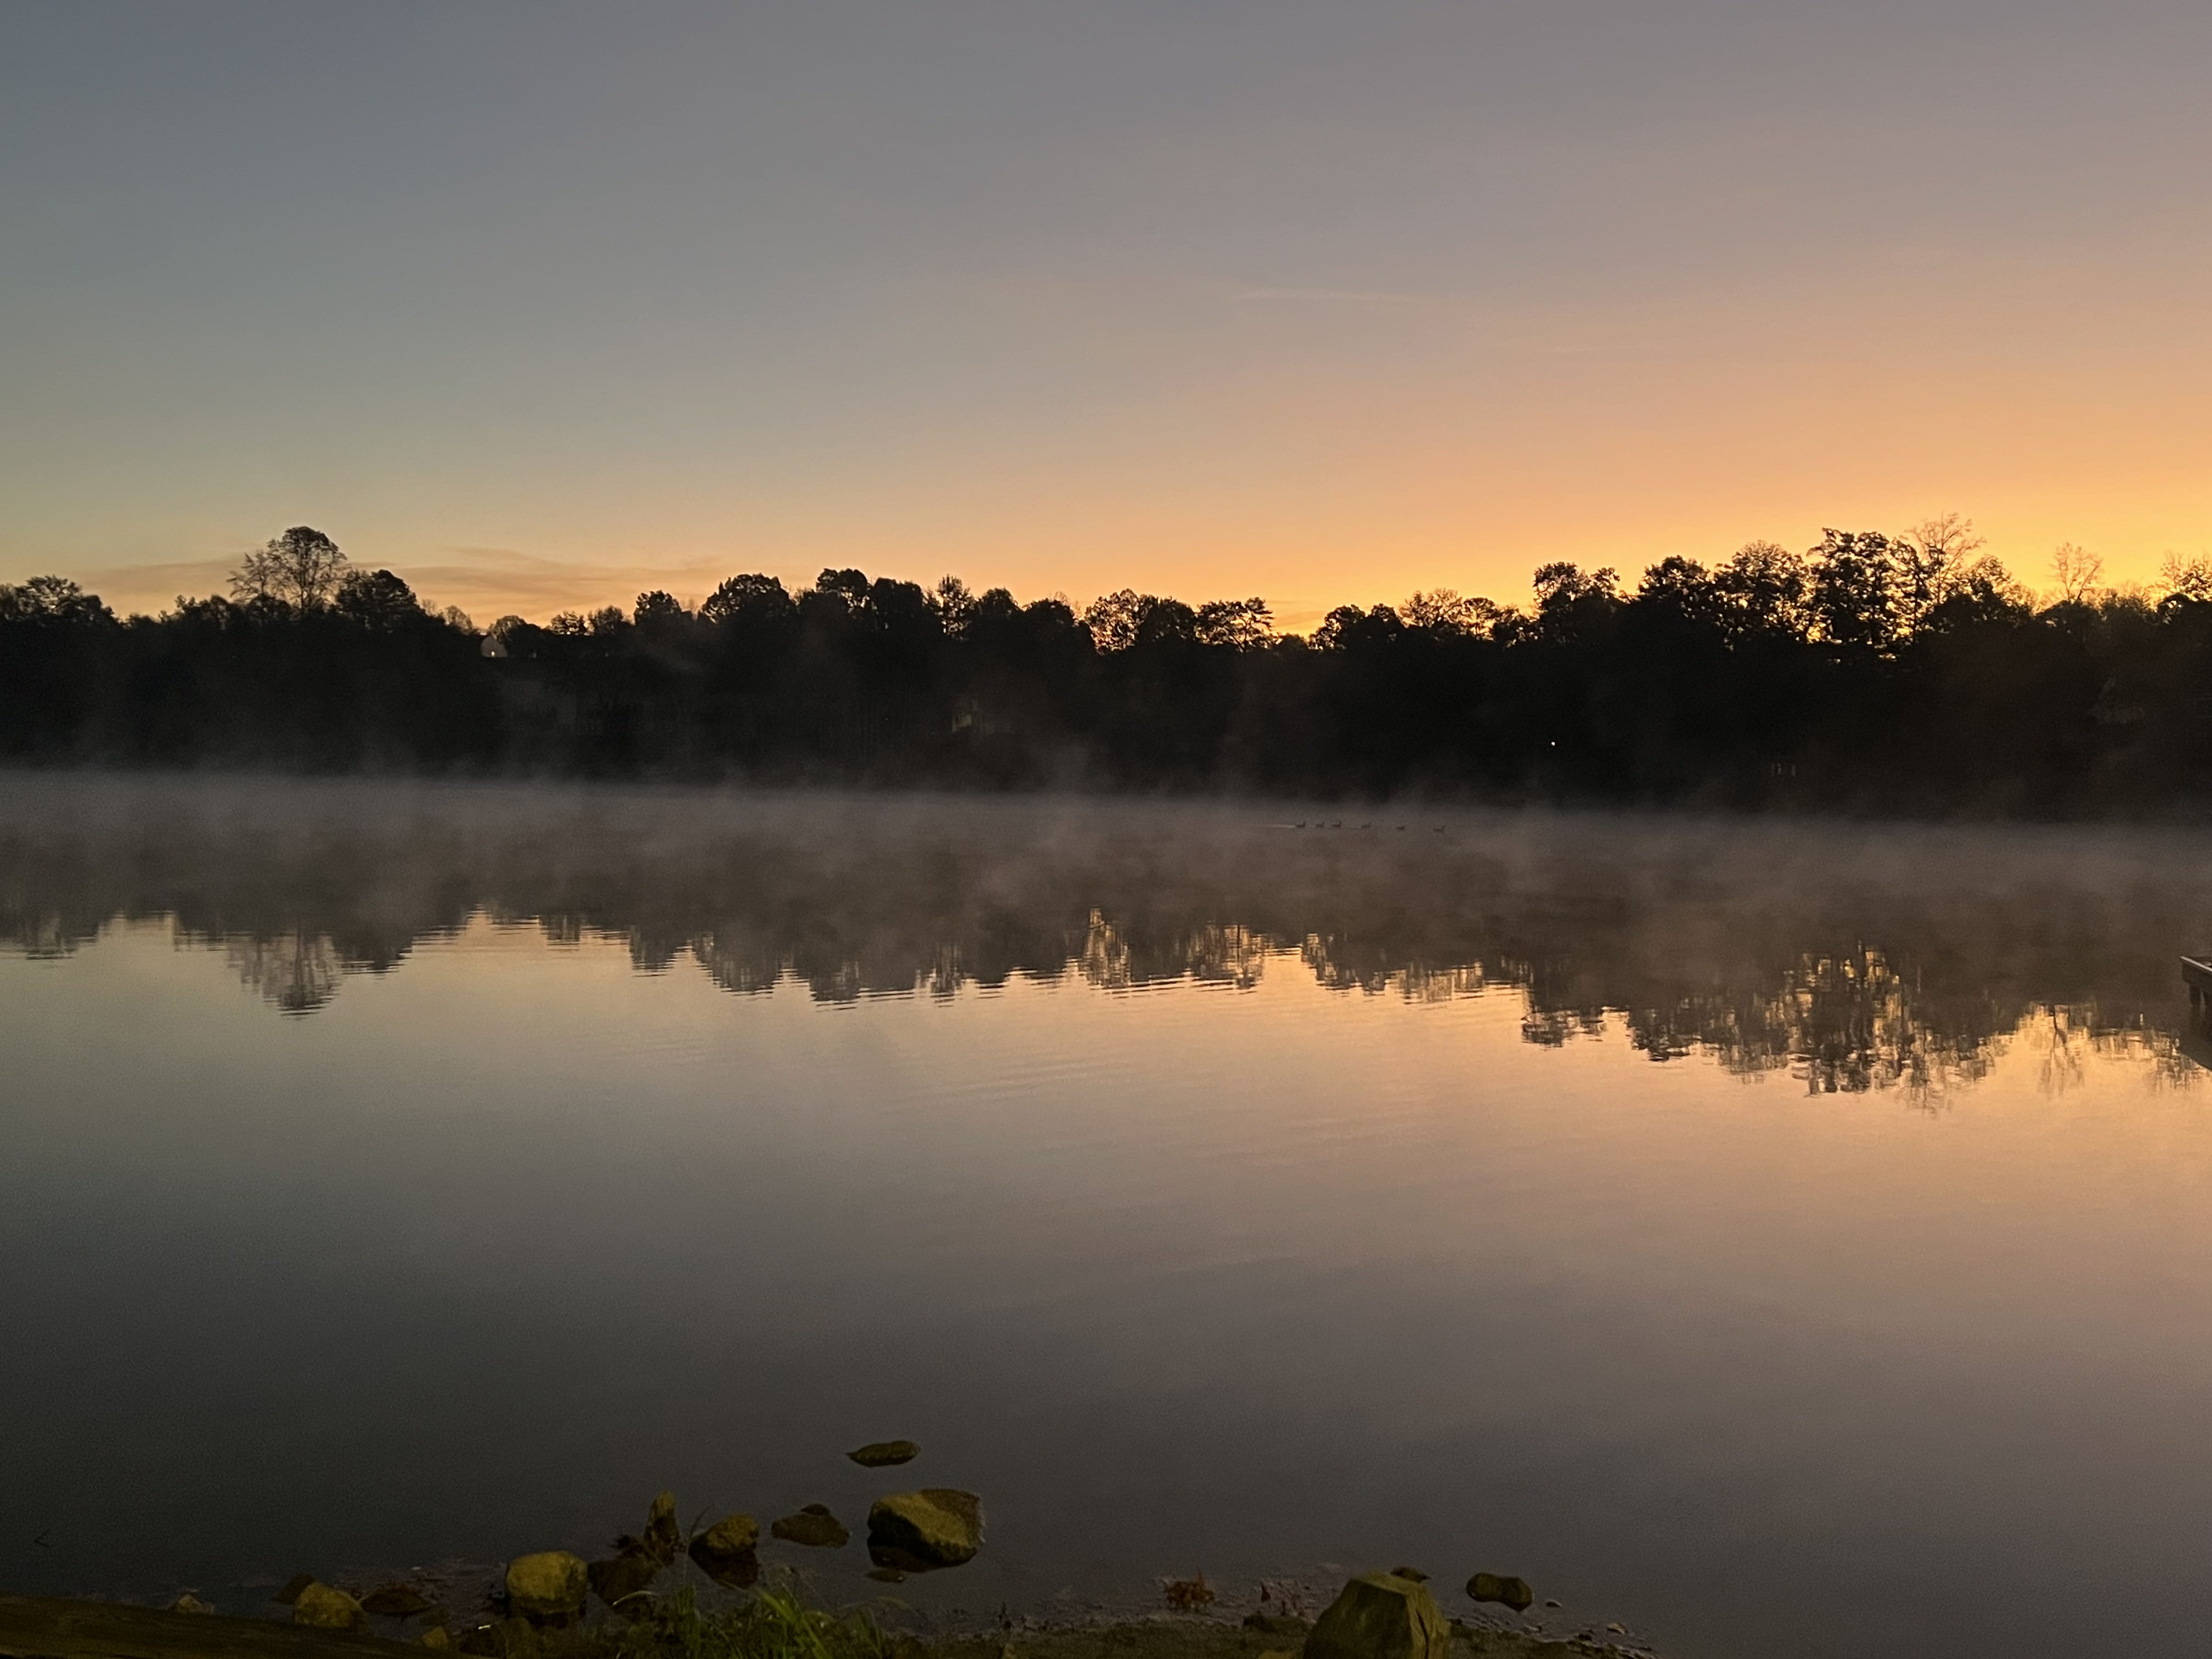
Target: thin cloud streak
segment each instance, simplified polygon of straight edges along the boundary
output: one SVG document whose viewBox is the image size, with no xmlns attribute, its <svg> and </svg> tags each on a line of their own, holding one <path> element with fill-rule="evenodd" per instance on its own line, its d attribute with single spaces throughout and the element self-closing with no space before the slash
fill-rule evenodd
<svg viewBox="0 0 2212 1659">
<path fill-rule="evenodd" d="M 507 548 L 455 548 L 448 556 L 422 562 L 356 557 L 362 568 L 389 568 L 433 606 L 459 605 L 481 623 L 508 612 L 541 621 L 562 610 L 588 611 L 615 604 L 628 611 L 639 592 L 661 588 L 694 604 L 732 573 L 762 568 L 760 560 L 701 558 L 681 561 L 562 561 Z M 89 568 L 69 574 L 121 612 L 157 612 L 169 609 L 178 599 L 225 593 L 238 556 Z"/>
</svg>

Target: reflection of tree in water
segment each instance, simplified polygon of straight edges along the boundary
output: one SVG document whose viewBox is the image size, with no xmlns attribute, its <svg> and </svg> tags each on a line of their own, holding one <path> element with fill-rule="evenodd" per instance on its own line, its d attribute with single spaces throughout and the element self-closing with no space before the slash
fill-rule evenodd
<svg viewBox="0 0 2212 1659">
<path fill-rule="evenodd" d="M 721 989 L 748 996 L 792 985 L 825 1002 L 1072 978 L 1109 993 L 1182 981 L 1253 990 L 1276 957 L 1329 992 L 1432 1003 L 1503 991 L 1518 999 L 1525 1040 L 1553 1047 L 1616 1032 L 1654 1062 L 1702 1054 L 1746 1077 L 1786 1071 L 1812 1092 L 1933 1091 L 1983 1077 L 2009 1046 L 2030 1045 L 2047 1088 L 2068 1087 L 2087 1054 L 2141 1060 L 2166 1081 L 2193 1075 L 2173 953 L 2212 936 L 2212 875 L 2189 887 L 2156 846 L 2120 858 L 2002 832 L 1895 851 L 1914 831 L 1844 833 L 1789 826 L 1668 827 L 1563 818 L 1499 820 L 1466 834 L 1353 843 L 1285 836 L 1246 818 L 1165 807 L 1061 809 L 804 802 L 684 813 L 656 796 L 623 817 L 623 795 L 594 796 L 564 819 L 523 793 L 422 807 L 411 817 L 341 813 L 289 836 L 266 833 L 270 814 L 132 814 L 58 830 L 35 814 L 0 817 L 0 939 L 30 954 L 65 955 L 116 917 L 168 917 L 181 938 L 222 948 L 242 979 L 285 1013 L 308 1013 L 336 995 L 344 972 L 393 969 L 417 940 L 453 932 L 477 914 L 560 943 L 618 942 L 641 973 L 696 964 Z"/>
<path fill-rule="evenodd" d="M 1526 983 L 1525 963 L 1502 963 L 1495 972 L 1479 962 L 1439 965 L 1424 961 L 1393 962 L 1370 945 L 1354 945 L 1340 938 L 1309 933 L 1297 948 L 1300 960 L 1324 988 L 1340 992 L 1358 991 L 1370 994 L 1395 994 L 1412 1001 L 1432 1002 L 1478 994 L 1495 984 L 1516 985 Z"/>
<path fill-rule="evenodd" d="M 784 976 L 789 965 L 787 953 L 774 942 L 736 927 L 705 933 L 692 945 L 695 957 L 713 981 L 725 991 L 748 995 L 769 992 Z"/>
<path fill-rule="evenodd" d="M 82 944 L 97 936 L 100 924 L 97 920 L 87 922 L 53 913 L 27 911 L 0 915 L 0 938 L 30 958 L 40 960 L 58 959 L 73 952 Z"/>
<path fill-rule="evenodd" d="M 1093 908 L 1081 945 L 1072 963 L 1084 981 L 1103 990 L 1117 991 L 1185 980 L 1248 990 L 1256 986 L 1263 975 L 1266 958 L 1279 950 L 1270 939 L 1241 925 L 1206 922 L 1158 940 L 1132 942 L 1119 927 Z"/>
<path fill-rule="evenodd" d="M 2033 1010 L 2019 1026 L 2013 1040 L 2034 1058 L 2039 1091 L 2050 1094 L 2062 1093 L 2086 1081 L 2089 1062 L 2132 1064 L 2142 1067 L 2155 1086 L 2179 1088 L 2192 1087 L 2201 1066 L 2184 1051 L 2193 1037 L 2201 1045 L 2202 1030 L 2162 1030 L 2141 1016 L 2119 1025 L 2101 1018 L 2094 1005 L 2049 1005 Z"/>
<path fill-rule="evenodd" d="M 326 935 L 295 932 L 268 938 L 232 937 L 222 941 L 226 957 L 244 983 L 259 993 L 286 1015 L 307 1015 L 334 998 L 346 967 L 332 941 Z"/>
<path fill-rule="evenodd" d="M 1899 1086 L 1920 1091 L 1978 1079 L 1993 1065 L 2021 1012 L 1985 994 L 1948 995 L 1929 992 L 1916 975 L 1899 973 L 1881 950 L 1864 948 L 1832 954 L 1804 953 L 1771 974 L 1765 983 L 1716 988 L 1683 996 L 1669 1006 L 1628 1009 L 1626 1021 L 1634 1046 L 1662 1060 L 1707 1051 L 1731 1071 L 1747 1075 L 1789 1067 L 1814 1093 L 1856 1092 Z"/>
</svg>

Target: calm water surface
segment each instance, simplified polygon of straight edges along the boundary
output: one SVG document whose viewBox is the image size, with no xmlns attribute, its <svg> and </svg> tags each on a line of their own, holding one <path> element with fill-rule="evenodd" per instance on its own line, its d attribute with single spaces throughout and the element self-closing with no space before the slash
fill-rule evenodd
<svg viewBox="0 0 2212 1659">
<path fill-rule="evenodd" d="M 1450 1589 L 1477 1567 L 1530 1577 L 1562 1632 L 1617 1619 L 1671 1656 L 2203 1653 L 2212 1626 L 2212 1109 L 2173 957 L 2212 938 L 2205 838 L 2177 833 L 1937 830 L 1239 808 L 16 780 L 0 786 L 0 1583 L 15 1589 L 258 1602 L 272 1580 L 604 1544 L 664 1485 L 692 1512 L 828 1503 L 851 1521 L 888 1485 L 837 1454 L 890 1435 L 926 1447 L 906 1478 L 983 1492 L 991 1540 L 975 1566 L 899 1588 L 931 1609 L 1150 1598 L 1157 1576 L 1202 1570 L 1236 1599 L 1259 1579 L 1419 1563 Z M 868 1592 L 859 1548 L 805 1560 L 834 1594 Z"/>
</svg>

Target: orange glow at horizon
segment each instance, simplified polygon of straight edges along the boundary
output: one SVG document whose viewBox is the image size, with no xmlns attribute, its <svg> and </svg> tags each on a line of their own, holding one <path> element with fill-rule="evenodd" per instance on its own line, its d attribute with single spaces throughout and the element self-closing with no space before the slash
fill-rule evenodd
<svg viewBox="0 0 2212 1659">
<path fill-rule="evenodd" d="M 331 76 L 294 126 L 233 119 L 252 98 L 315 81 L 246 73 L 222 28 L 191 48 L 46 19 L 0 76 L 24 130 L 52 140 L 6 184 L 17 262 L 0 291 L 0 332 L 14 343 L 0 465 L 0 581 L 54 571 L 133 611 L 216 591 L 245 550 L 299 522 L 479 620 L 621 605 L 654 587 L 694 601 L 739 571 L 805 584 L 826 566 L 1083 600 L 1123 586 L 1192 600 L 1261 595 L 1285 628 L 1438 586 L 1515 604 L 1541 562 L 1640 572 L 1670 554 L 1714 562 L 1754 538 L 1808 547 L 1825 527 L 1898 532 L 1954 511 L 2032 587 L 2062 542 L 2100 556 L 2106 581 L 2153 583 L 2164 558 L 2212 556 L 2212 222 L 2196 172 L 2212 118 L 2190 75 L 2212 46 L 2212 13 L 2161 12 L 2124 31 L 2090 14 L 1911 13 L 1868 0 L 1762 21 L 1711 0 L 1599 1 L 1580 21 L 1547 7 L 1263 9 L 1240 22 L 1181 8 L 977 21 L 863 6 L 846 28 L 802 13 L 568 21 L 519 47 L 514 11 L 320 18 L 268 48 Z M 152 80 L 143 100 L 115 94 L 106 52 Z"/>
</svg>

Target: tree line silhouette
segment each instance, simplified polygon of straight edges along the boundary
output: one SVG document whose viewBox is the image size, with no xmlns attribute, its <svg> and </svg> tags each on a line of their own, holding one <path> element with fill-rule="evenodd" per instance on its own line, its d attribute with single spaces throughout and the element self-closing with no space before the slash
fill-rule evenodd
<svg viewBox="0 0 2212 1659">
<path fill-rule="evenodd" d="M 1008 788 L 1240 789 L 1341 799 L 1411 793 L 1494 799 L 2063 815 L 2201 806 L 2212 794 L 2212 567 L 2172 561 L 2155 591 L 2098 586 L 2094 559 L 2061 549 L 2052 595 L 2033 598 L 1951 516 L 1906 535 L 1832 531 L 1802 553 L 1757 541 L 1712 565 L 1669 556 L 1626 589 L 1613 570 L 1545 564 L 1525 608 L 1436 590 L 1395 605 L 1339 607 L 1306 637 L 1280 633 L 1260 598 L 1197 604 L 1124 589 L 1087 606 L 829 569 L 797 592 L 769 574 L 732 575 L 695 609 L 665 592 L 541 626 L 509 616 L 481 630 L 457 610 L 433 615 L 391 571 L 354 568 L 327 535 L 296 526 L 246 559 L 223 596 L 125 619 L 58 576 L 0 586 L 0 755 L 19 763 L 817 781 Z"/>
</svg>

